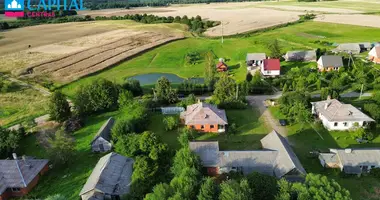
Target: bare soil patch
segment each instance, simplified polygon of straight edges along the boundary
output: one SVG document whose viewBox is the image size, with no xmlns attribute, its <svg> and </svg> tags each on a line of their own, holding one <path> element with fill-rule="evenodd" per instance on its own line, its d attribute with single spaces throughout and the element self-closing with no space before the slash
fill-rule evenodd
<svg viewBox="0 0 380 200">
<path fill-rule="evenodd" d="M 146 50 L 154 47 L 183 37 L 183 35 L 177 34 L 165 34 L 146 31 L 147 32 L 136 31 L 132 33 L 108 43 L 94 47 L 85 50 L 64 55 L 54 59 L 30 66 L 25 71 L 32 74 L 25 76 L 29 77 L 40 76 L 45 76 L 49 77 L 55 81 L 63 83 L 71 82 L 80 78 L 111 66 Z"/>
<path fill-rule="evenodd" d="M 222 3 L 200 4 L 195 4 L 183 6 L 179 6 L 177 5 L 168 7 L 156 8 L 140 8 L 127 10 L 113 9 L 98 11 L 85 11 L 80 14 L 85 14 L 93 16 L 110 16 L 140 13 L 141 14 L 146 13 L 161 16 L 182 16 L 186 15 L 189 17 L 195 17 L 198 15 L 205 19 L 223 22 L 224 29 L 223 32 L 224 35 L 232 35 L 242 33 L 286 23 L 295 21 L 299 19 L 299 16 L 305 12 L 286 11 L 270 9 L 270 8 L 257 8 L 258 3 L 254 2 L 244 2 L 242 3 Z M 222 33 L 220 25 L 207 30 L 204 35 L 211 36 L 220 36 Z"/>
<path fill-rule="evenodd" d="M 319 7 L 303 6 L 299 6 L 281 5 L 265 5 L 261 6 L 259 7 L 261 7 L 278 9 L 292 11 L 298 11 L 313 12 L 332 13 L 341 13 L 346 14 L 361 13 L 361 11 L 352 10 L 348 9 L 338 8 L 329 8 Z"/>
<path fill-rule="evenodd" d="M 380 28 L 380 16 L 374 15 L 353 14 L 352 15 L 346 14 L 345 14 L 330 14 L 326 15 L 320 15 L 314 20 L 316 21 L 333 23 L 344 24 L 354 25 L 371 27 Z"/>
</svg>

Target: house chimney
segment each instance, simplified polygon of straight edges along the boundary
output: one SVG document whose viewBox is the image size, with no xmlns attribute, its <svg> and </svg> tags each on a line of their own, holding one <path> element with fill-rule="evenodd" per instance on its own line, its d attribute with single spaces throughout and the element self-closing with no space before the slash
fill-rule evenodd
<svg viewBox="0 0 380 200">
<path fill-rule="evenodd" d="M 16 160 L 17 160 L 17 154 L 16 153 L 12 153 L 13 159 Z"/>
<path fill-rule="evenodd" d="M 345 153 L 351 153 L 352 151 L 352 149 L 348 148 L 346 150 L 345 148 Z"/>
<path fill-rule="evenodd" d="M 27 161 L 27 159 L 25 155 L 23 155 L 22 158 L 23 162 L 24 160 L 25 166 L 31 167 L 31 166 Z"/>
<path fill-rule="evenodd" d="M 330 104 L 326 102 L 324 108 L 326 111 L 327 109 L 329 105 Z"/>
</svg>

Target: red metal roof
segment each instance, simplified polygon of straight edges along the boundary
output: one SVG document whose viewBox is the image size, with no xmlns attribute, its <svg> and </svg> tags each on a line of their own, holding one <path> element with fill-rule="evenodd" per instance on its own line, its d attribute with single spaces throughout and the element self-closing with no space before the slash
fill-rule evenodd
<svg viewBox="0 0 380 200">
<path fill-rule="evenodd" d="M 280 60 L 278 59 L 264 59 L 263 62 L 264 70 L 280 70 Z"/>
</svg>

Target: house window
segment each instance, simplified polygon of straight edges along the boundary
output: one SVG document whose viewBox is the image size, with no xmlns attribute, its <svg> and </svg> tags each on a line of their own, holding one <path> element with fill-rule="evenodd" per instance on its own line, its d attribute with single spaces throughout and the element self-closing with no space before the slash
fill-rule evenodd
<svg viewBox="0 0 380 200">
<path fill-rule="evenodd" d="M 191 125 L 190 128 L 194 129 L 194 125 Z"/>
<path fill-rule="evenodd" d="M 214 125 L 210 125 L 210 128 L 214 128 Z"/>
<path fill-rule="evenodd" d="M 267 74 L 271 74 L 271 71 L 267 71 Z"/>
<path fill-rule="evenodd" d="M 338 122 L 334 122 L 334 125 L 335 127 L 338 126 Z"/>
<path fill-rule="evenodd" d="M 204 129 L 204 125 L 201 125 L 201 129 Z"/>
<path fill-rule="evenodd" d="M 20 192 L 21 190 L 21 188 L 11 188 L 11 191 L 14 192 Z"/>
<path fill-rule="evenodd" d="M 348 125 L 348 123 L 347 122 L 343 122 L 343 124 L 346 128 Z"/>
</svg>

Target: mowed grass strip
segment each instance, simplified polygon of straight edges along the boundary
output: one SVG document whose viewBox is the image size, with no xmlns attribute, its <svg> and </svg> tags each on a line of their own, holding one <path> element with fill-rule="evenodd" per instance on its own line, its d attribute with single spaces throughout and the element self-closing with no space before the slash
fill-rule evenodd
<svg viewBox="0 0 380 200">
<path fill-rule="evenodd" d="M 70 96 L 73 96 L 76 89 L 81 85 L 87 84 L 100 77 L 105 78 L 118 83 L 122 83 L 125 78 L 140 74 L 153 73 L 172 73 L 185 78 L 203 76 L 204 66 L 204 60 L 194 65 L 187 64 L 185 60 L 187 53 L 196 51 L 202 54 L 208 51 L 214 52 L 216 58 L 224 58 L 230 67 L 230 72 L 236 80 L 241 81 L 245 79 L 246 72 L 245 59 L 248 52 L 262 52 L 269 53 L 267 46 L 268 42 L 278 39 L 284 51 L 292 50 L 324 48 L 330 49 L 335 47 L 329 46 L 323 46 L 315 41 L 319 40 L 324 41 L 341 43 L 344 42 L 354 42 L 377 41 L 380 37 L 380 33 L 379 29 L 374 28 L 318 22 L 307 22 L 260 33 L 245 37 L 225 39 L 223 45 L 220 39 L 198 38 L 190 38 L 180 41 L 176 41 L 154 49 L 114 67 L 64 86 L 61 91 Z M 326 38 L 320 38 L 321 35 Z"/>
</svg>

